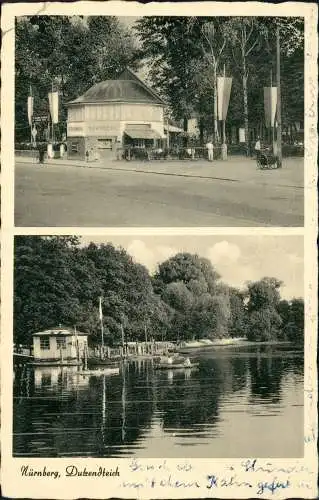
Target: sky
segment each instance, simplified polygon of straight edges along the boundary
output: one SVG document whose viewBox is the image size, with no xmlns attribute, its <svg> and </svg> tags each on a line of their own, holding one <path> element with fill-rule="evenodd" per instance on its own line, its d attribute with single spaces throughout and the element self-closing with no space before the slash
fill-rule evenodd
<svg viewBox="0 0 319 500">
<path fill-rule="evenodd" d="M 142 236 L 112 236 L 108 237 L 102 236 L 97 237 L 91 236 L 82 237 L 82 243 L 87 245 L 91 240 L 98 244 L 110 242 L 116 247 L 122 247 L 133 257 L 134 261 L 143 264 L 153 274 L 159 264 L 179 252 L 190 252 L 209 259 L 221 276 L 222 281 L 232 286 L 243 288 L 246 282 L 258 280 L 266 276 L 275 277 L 282 281 L 284 285 L 281 289 L 281 297 L 289 300 L 293 297 L 304 297 L 303 279 L 304 271 L 303 238 L 297 235 L 281 236 L 264 236 L 260 235 L 248 236 L 211 236 L 207 235 L 167 236 Z"/>
</svg>

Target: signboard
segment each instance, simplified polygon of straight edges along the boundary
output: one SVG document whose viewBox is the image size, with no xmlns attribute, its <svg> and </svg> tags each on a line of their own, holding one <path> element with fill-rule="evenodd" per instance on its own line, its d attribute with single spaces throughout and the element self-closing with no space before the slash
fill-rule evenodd
<svg viewBox="0 0 319 500">
<path fill-rule="evenodd" d="M 277 103 L 277 87 L 264 87 L 264 103 L 265 121 L 266 127 L 274 127 Z"/>
<path fill-rule="evenodd" d="M 217 77 L 217 89 L 218 111 L 218 120 L 226 120 L 229 103 L 232 84 L 232 78 L 228 77 Z"/>
<path fill-rule="evenodd" d="M 198 121 L 197 118 L 190 118 L 189 120 L 188 118 L 187 130 L 190 135 L 194 135 L 195 136 L 199 135 Z"/>
<path fill-rule="evenodd" d="M 34 116 L 33 118 L 33 122 L 38 123 L 42 122 L 47 121 L 48 117 L 47 115 L 37 115 L 39 116 Z"/>
</svg>

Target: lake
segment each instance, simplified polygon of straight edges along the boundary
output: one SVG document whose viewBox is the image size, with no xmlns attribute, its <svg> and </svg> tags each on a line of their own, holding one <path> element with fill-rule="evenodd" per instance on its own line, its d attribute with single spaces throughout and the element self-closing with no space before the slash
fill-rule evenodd
<svg viewBox="0 0 319 500">
<path fill-rule="evenodd" d="M 255 346 L 236 348 L 230 347 L 211 350 L 193 358 L 200 363 L 198 370 L 155 370 L 151 360 L 132 361 L 123 363 L 119 375 L 80 375 L 76 367 L 34 367 L 27 365 L 16 367 L 14 375 L 13 433 L 13 455 L 28 457 L 130 457 L 149 458 L 270 457 L 303 457 L 304 436 L 303 427 L 303 351 L 290 346 Z"/>
</svg>

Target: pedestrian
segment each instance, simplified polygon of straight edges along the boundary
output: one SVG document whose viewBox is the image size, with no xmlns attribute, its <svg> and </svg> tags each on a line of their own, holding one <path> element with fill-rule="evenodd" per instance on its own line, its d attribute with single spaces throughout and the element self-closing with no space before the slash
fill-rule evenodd
<svg viewBox="0 0 319 500">
<path fill-rule="evenodd" d="M 87 149 L 85 154 L 86 158 L 86 162 L 89 162 L 89 152 Z"/>
<path fill-rule="evenodd" d="M 206 145 L 206 148 L 208 152 L 208 161 L 213 161 L 214 151 L 214 146 L 210 138 Z"/>
<path fill-rule="evenodd" d="M 42 164 L 44 163 L 44 158 L 46 147 L 45 145 L 39 144 L 38 148 L 39 154 L 39 163 Z"/>
<path fill-rule="evenodd" d="M 65 149 L 64 150 L 64 145 L 62 142 L 60 145 L 60 158 L 62 158 L 63 160 Z"/>
<path fill-rule="evenodd" d="M 255 150 L 256 157 L 258 158 L 259 154 L 260 156 L 261 146 L 261 141 L 259 136 L 258 135 L 257 140 L 255 144 L 254 150 Z"/>
</svg>

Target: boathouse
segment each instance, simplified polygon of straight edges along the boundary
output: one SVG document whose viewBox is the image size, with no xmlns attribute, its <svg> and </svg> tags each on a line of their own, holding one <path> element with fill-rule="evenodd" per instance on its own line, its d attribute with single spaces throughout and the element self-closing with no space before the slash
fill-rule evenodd
<svg viewBox="0 0 319 500">
<path fill-rule="evenodd" d="M 35 362 L 63 362 L 67 363 L 72 361 L 76 362 L 83 358 L 84 352 L 87 348 L 88 334 L 80 332 L 77 332 L 72 329 L 57 328 L 53 328 L 44 331 L 33 333 L 33 354 Z"/>
<path fill-rule="evenodd" d="M 166 144 L 166 137 L 164 127 L 164 110 L 165 104 L 163 100 L 131 70 L 127 69 L 115 80 L 107 80 L 94 85 L 78 98 L 68 103 L 67 137 L 68 151 L 68 158 L 85 160 L 87 154 L 89 158 L 98 159 L 108 158 L 115 159 L 118 155 L 118 151 L 127 146 L 142 148 L 154 147 L 161 148 Z"/>
</svg>

